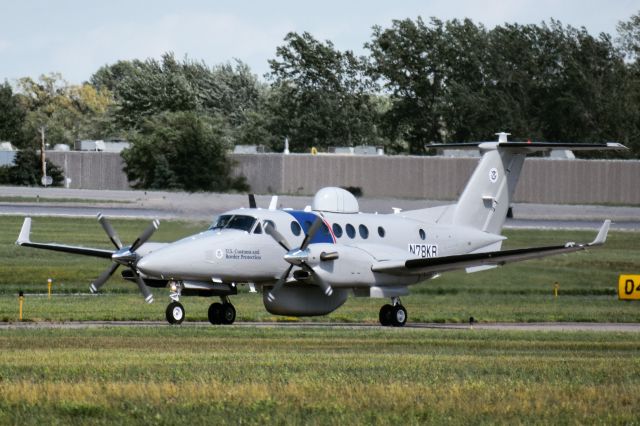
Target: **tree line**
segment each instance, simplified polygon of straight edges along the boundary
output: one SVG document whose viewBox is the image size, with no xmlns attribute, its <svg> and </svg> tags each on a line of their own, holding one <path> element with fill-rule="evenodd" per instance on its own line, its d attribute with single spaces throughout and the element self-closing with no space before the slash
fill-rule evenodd
<svg viewBox="0 0 640 426">
<path fill-rule="evenodd" d="M 71 144 L 78 139 L 127 139 L 133 146 L 123 153 L 129 178 L 139 187 L 196 190 L 244 189 L 244 181 L 231 175 L 232 167 L 224 153 L 235 144 L 259 144 L 281 151 L 286 137 L 293 152 L 308 152 L 312 146 L 322 151 L 332 146 L 377 145 L 391 153 L 428 154 L 428 143 L 493 140 L 496 131 L 509 131 L 517 139 L 583 142 L 619 141 L 630 147 L 629 157 L 640 157 L 640 13 L 619 24 L 615 36 L 603 33 L 596 36 L 554 20 L 537 25 L 506 24 L 490 29 L 470 20 L 408 19 L 394 21 L 387 27 L 374 26 L 363 56 L 337 49 L 331 41 L 320 41 L 309 33 L 288 33 L 270 61 L 270 71 L 262 81 L 242 61 L 211 66 L 203 62 L 166 53 L 158 59 L 120 61 L 101 67 L 82 85 L 69 84 L 57 73 L 0 85 L 0 138 L 27 150 L 39 147 L 40 129 L 45 128 L 48 145 Z"/>
</svg>

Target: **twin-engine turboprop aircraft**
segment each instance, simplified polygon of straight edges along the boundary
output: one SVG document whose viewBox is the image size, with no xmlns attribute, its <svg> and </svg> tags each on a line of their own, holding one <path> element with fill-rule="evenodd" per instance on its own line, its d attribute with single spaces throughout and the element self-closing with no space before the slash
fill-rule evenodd
<svg viewBox="0 0 640 426">
<path fill-rule="evenodd" d="M 473 272 L 519 261 L 582 250 L 605 243 L 610 221 L 605 221 L 593 242 L 586 244 L 567 243 L 555 246 L 500 250 L 505 237 L 500 234 L 525 157 L 529 153 L 554 149 L 589 150 L 626 149 L 618 143 L 595 144 L 517 143 L 507 142 L 507 134 L 500 133 L 498 141 L 464 145 L 480 149 L 483 156 L 456 204 L 388 214 L 361 213 L 356 198 L 344 189 L 331 187 L 318 190 L 311 206 L 304 210 L 277 210 L 273 201 L 268 209 L 259 209 L 250 195 L 250 207 L 225 212 L 216 219 L 208 230 L 172 243 L 153 243 L 147 242 L 160 223 L 156 220 L 129 246 L 125 246 L 104 216 L 98 215 L 99 221 L 115 247 L 114 251 L 29 241 L 31 218 L 26 218 L 17 241 L 18 245 L 111 259 L 112 264 L 89 286 L 92 292 L 97 292 L 120 266 L 125 266 L 122 277 L 136 283 L 147 302 L 154 301 L 149 287 L 169 287 L 171 301 L 166 310 L 167 321 L 177 325 L 185 319 L 185 309 L 179 301 L 181 296 L 218 296 L 222 302 L 210 304 L 208 318 L 212 324 L 232 324 L 237 314 L 228 297 L 237 294 L 237 284 L 248 284 L 262 293 L 265 309 L 276 315 L 303 316 L 325 315 L 339 308 L 350 294 L 360 297 L 387 298 L 391 301 L 380 309 L 379 320 L 382 325 L 403 326 L 407 320 L 407 312 L 399 298 L 408 294 L 408 287 L 435 277 L 444 272 L 460 269 Z"/>
</svg>

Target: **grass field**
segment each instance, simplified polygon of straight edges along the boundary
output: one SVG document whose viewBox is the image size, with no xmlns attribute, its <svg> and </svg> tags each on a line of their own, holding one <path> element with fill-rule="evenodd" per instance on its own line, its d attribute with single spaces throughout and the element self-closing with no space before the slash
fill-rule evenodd
<svg viewBox="0 0 640 426">
<path fill-rule="evenodd" d="M 411 295 L 402 299 L 412 321 L 443 322 L 467 322 L 470 316 L 480 321 L 602 321 L 635 322 L 640 321 L 640 303 L 618 301 L 616 294 L 617 278 L 620 273 L 640 273 L 640 234 L 632 232 L 611 232 L 605 247 L 579 253 L 514 264 L 494 270 L 472 274 L 461 272 L 450 273 L 411 288 Z M 0 254 L 2 273 L 0 277 L 0 321 L 16 321 L 18 313 L 17 292 L 22 289 L 27 295 L 24 308 L 24 320 L 58 320 L 163 319 L 168 294 L 165 289 L 154 290 L 157 302 L 149 306 L 144 304 L 134 285 L 114 276 L 104 288 L 104 296 L 69 296 L 75 293 L 88 293 L 88 286 L 109 264 L 104 260 L 18 247 L 13 244 L 19 231 L 23 217 L 0 217 Z M 33 241 L 51 241 L 110 248 L 110 244 L 100 225 L 94 219 L 44 218 L 33 219 L 32 236 Z M 593 239 L 595 232 L 567 231 L 505 230 L 508 239 L 504 247 L 510 248 L 561 243 L 567 241 L 587 242 Z M 350 298 L 344 306 L 329 316 L 312 319 L 316 321 L 376 321 L 381 300 Z M 238 310 L 238 319 L 248 321 L 284 319 L 273 317 L 264 310 L 260 295 L 253 295 L 241 288 L 241 294 L 232 299 Z M 153 240 L 158 241 L 171 241 L 206 228 L 206 223 L 163 221 Z M 207 309 L 213 298 L 182 298 L 189 320 L 206 320 Z M 112 220 L 124 242 L 131 242 L 148 223 L 142 220 Z M 34 295 L 46 293 L 48 277 L 54 279 L 54 295 L 52 299 Z M 560 286 L 559 298 L 553 298 L 553 286 L 556 281 Z"/>
<path fill-rule="evenodd" d="M 0 424 L 430 424 L 639 424 L 638 399 L 640 392 L 640 333 L 546 332 L 362 328 L 353 329 L 204 326 L 168 326 L 83 329 L 7 329 L 0 331 Z M 637 233 L 612 233 L 604 249 L 522 263 L 477 274 L 455 273 L 412 287 L 412 295 L 403 299 L 411 321 L 466 322 L 470 315 L 481 321 L 640 321 L 640 305 L 616 300 L 617 274 L 639 272 L 640 246 Z M 0 321 L 16 321 L 18 312 L 17 291 L 27 292 L 24 308 L 25 321 L 60 320 L 163 319 L 167 290 L 155 290 L 157 303 L 146 306 L 134 286 L 119 279 L 112 279 L 101 296 L 74 295 L 87 292 L 89 283 L 108 265 L 104 261 L 13 246 L 23 218 L 0 216 Z M 95 220 L 83 219 L 34 218 L 32 239 L 36 241 L 52 241 L 109 248 L 108 240 Z M 595 232 L 507 231 L 508 248 L 592 239 Z M 376 322 L 381 300 L 351 298 L 339 311 L 313 321 Z M 243 292 L 232 299 L 238 311 L 238 320 L 297 320 L 273 317 L 264 310 L 260 296 Z M 154 240 L 170 241 L 205 228 L 206 223 L 163 222 Z M 205 320 L 210 298 L 182 298 L 189 320 Z M 124 242 L 131 242 L 146 225 L 145 221 L 115 220 L 114 224 Z M 46 278 L 54 278 L 54 296 L 46 298 Z M 560 295 L 556 300 L 552 294 L 554 282 L 560 282 Z"/>
<path fill-rule="evenodd" d="M 0 424 L 327 424 L 517 424 L 638 424 L 638 397 L 640 390 L 640 333 L 582 333 L 510 332 L 397 329 L 283 329 L 232 327 L 162 327 L 154 328 L 133 327 L 73 330 L 12 330 L 0 332 Z"/>
</svg>

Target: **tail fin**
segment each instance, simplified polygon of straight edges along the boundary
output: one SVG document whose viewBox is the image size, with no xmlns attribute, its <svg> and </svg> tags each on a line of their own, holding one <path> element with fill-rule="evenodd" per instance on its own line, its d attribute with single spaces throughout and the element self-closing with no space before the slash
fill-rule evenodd
<svg viewBox="0 0 640 426">
<path fill-rule="evenodd" d="M 479 145 L 483 156 L 462 193 L 454 209 L 452 221 L 454 225 L 465 226 L 495 234 L 499 233 L 504 223 L 522 168 L 526 154 L 515 150 L 500 149 L 496 143 L 488 143 Z"/>
<path fill-rule="evenodd" d="M 482 155 L 480 161 L 452 211 L 452 224 L 461 226 L 465 226 L 491 233 L 499 234 L 504 223 L 522 168 L 526 155 L 530 153 L 555 149 L 584 150 L 608 150 L 627 149 L 622 145 L 617 143 L 595 144 L 563 143 L 535 142 L 531 143 L 507 142 L 507 133 L 499 133 L 498 142 L 486 142 L 462 145 L 463 148 L 479 148 Z M 451 149 L 456 144 L 433 146 L 439 148 L 446 147 Z"/>
</svg>

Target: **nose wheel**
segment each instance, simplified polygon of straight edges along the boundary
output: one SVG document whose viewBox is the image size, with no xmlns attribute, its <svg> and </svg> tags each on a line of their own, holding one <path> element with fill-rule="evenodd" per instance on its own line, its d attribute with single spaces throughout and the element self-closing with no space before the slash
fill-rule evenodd
<svg viewBox="0 0 640 426">
<path fill-rule="evenodd" d="M 393 298 L 393 304 L 386 304 L 381 307 L 379 314 L 379 318 L 380 324 L 384 326 L 388 326 L 401 327 L 405 325 L 408 317 L 407 311 L 405 307 L 400 302 L 399 298 Z"/>
<path fill-rule="evenodd" d="M 166 317 L 167 321 L 171 324 L 181 324 L 185 317 L 185 312 L 184 308 L 181 303 L 177 302 L 172 302 L 167 306 L 166 313 Z"/>
</svg>

